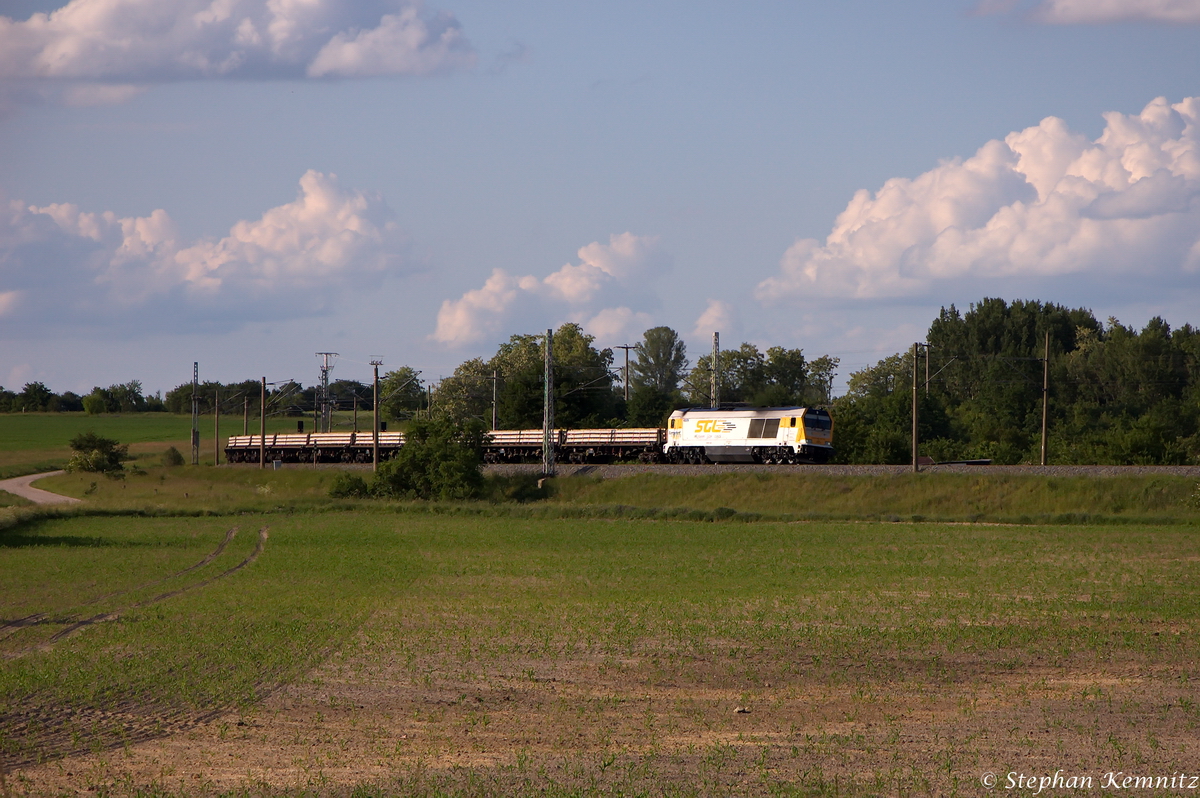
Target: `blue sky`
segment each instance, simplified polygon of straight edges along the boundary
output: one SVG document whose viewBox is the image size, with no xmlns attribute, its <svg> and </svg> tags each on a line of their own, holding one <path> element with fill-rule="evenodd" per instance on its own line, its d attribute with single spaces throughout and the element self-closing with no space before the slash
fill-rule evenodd
<svg viewBox="0 0 1200 798">
<path fill-rule="evenodd" d="M 318 350 L 341 352 L 334 376 L 364 379 L 371 358 L 414 366 L 433 381 L 514 334 L 578 320 L 605 345 L 634 343 L 646 327 L 665 323 L 684 333 L 694 359 L 717 328 L 727 344 L 785 345 L 842 358 L 841 377 L 920 338 L 940 306 L 993 296 L 1047 299 L 1139 325 L 1157 313 L 1176 324 L 1200 322 L 1200 132 L 1200 0 L 1043 0 L 1039 2 L 484 3 L 473 0 L 74 0 L 0 0 L 0 246 L 0 384 L 12 389 L 37 378 L 61 392 L 136 378 L 155 391 L 189 380 L 193 359 L 206 379 L 316 379 Z"/>
</svg>

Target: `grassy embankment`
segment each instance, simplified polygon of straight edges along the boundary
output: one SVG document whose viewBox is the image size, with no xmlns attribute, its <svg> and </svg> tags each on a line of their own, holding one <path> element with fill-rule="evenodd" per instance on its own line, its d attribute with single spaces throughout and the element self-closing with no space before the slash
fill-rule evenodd
<svg viewBox="0 0 1200 798">
<path fill-rule="evenodd" d="M 859 476 L 828 476 L 800 471 L 784 474 L 719 474 L 682 477 L 653 475 L 616 479 L 565 478 L 553 482 L 553 501 L 570 505 L 619 506 L 638 508 L 686 508 L 711 511 L 726 507 L 742 513 L 817 519 L 991 521 L 1025 523 L 1073 523 L 1112 520 L 1163 522 L 1200 520 L 1200 486 L 1195 478 L 1164 475 L 1108 477 L 1043 477 L 1032 475 L 964 474 L 933 473 Z"/>
<path fill-rule="evenodd" d="M 400 504 L 373 500 L 331 500 L 327 494 L 337 470 L 293 468 L 275 471 L 247 467 L 211 468 L 149 466 L 118 481 L 92 474 L 68 474 L 40 480 L 37 486 L 87 500 L 72 512 L 131 512 L 157 514 L 218 514 L 285 510 L 340 511 L 351 509 L 570 518 L 602 517 L 613 518 L 635 517 L 690 520 L 884 520 L 1025 523 L 1190 523 L 1200 520 L 1200 490 L 1195 479 L 1160 475 L 1098 478 L 936 474 L 837 477 L 807 474 L 720 474 L 687 477 L 648 475 L 601 480 L 584 477 L 559 478 L 550 482 L 547 500 L 523 504 L 485 502 L 450 505 Z"/>
<path fill-rule="evenodd" d="M 106 794 L 209 795 L 243 784 L 257 795 L 385 794 L 601 794 L 672 790 L 687 794 L 864 794 L 968 791 L 982 769 L 1192 769 L 1200 714 L 1188 695 L 1200 653 L 1199 539 L 1189 527 L 948 527 L 936 524 L 726 523 L 440 517 L 349 512 L 259 515 L 233 519 L 72 518 L 31 521 L 0 533 L 0 601 L 5 617 L 48 612 L 49 624 L 20 629 L 0 642 L 7 659 L 0 661 L 0 757 L 11 766 L 72 751 L 98 751 L 94 759 L 9 776 L 17 789 L 104 786 Z M 78 615 L 115 610 L 230 568 L 250 552 L 259 526 L 271 528 L 265 551 L 253 564 L 221 580 L 85 629 L 43 650 L 30 650 Z M 136 587 L 201 559 L 235 522 L 241 533 L 211 566 L 153 587 Z M 189 761 L 164 761 L 171 748 L 139 755 L 130 743 L 186 728 Z M 287 785 L 269 780 L 261 766 L 283 757 Z M 205 731 L 193 723 L 224 708 L 235 713 Z M 274 686 L 291 683 L 287 701 L 260 704 Z M 86 608 L 82 602 L 133 587 Z"/>
</svg>

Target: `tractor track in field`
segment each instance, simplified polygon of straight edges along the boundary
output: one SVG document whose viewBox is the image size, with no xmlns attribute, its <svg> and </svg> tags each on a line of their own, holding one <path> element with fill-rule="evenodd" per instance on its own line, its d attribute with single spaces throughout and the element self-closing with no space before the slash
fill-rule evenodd
<svg viewBox="0 0 1200 798">
<path fill-rule="evenodd" d="M 233 527 L 226 532 L 225 536 L 215 549 L 193 565 L 176 572 L 140 585 L 112 592 L 97 597 L 76 606 L 83 608 L 94 605 L 102 601 L 148 588 L 187 574 L 208 565 L 221 555 L 238 532 L 239 527 Z M 79 620 L 76 614 L 51 618 L 51 613 L 35 613 L 24 617 L 10 620 L 0 624 L 0 641 L 22 628 L 47 623 L 66 624 Z"/>
<path fill-rule="evenodd" d="M 100 613 L 88 618 L 79 620 L 52 636 L 46 645 L 51 645 L 93 624 L 116 620 L 128 611 L 148 607 L 167 599 L 206 585 L 230 575 L 253 563 L 264 550 L 268 534 L 268 527 L 264 527 L 259 530 L 258 540 L 254 550 L 241 562 L 225 571 L 200 581 L 167 592 L 109 613 Z"/>
<path fill-rule="evenodd" d="M 224 706 L 198 711 L 168 704 L 148 696 L 148 700 L 124 699 L 108 707 L 77 707 L 49 705 L 0 715 L 0 734 L 9 744 L 0 748 L 0 773 L 45 761 L 94 751 L 98 748 L 109 750 L 183 731 L 213 720 L 228 709 Z M 265 550 L 269 527 L 261 527 L 254 550 L 238 564 L 203 580 L 163 593 L 112 612 L 99 614 L 80 620 L 56 634 L 46 642 L 12 654 L 11 658 L 46 649 L 92 625 L 116 620 L 132 610 L 145 608 L 181 594 L 214 583 L 251 565 Z M 173 575 L 147 584 L 143 588 L 192 571 L 214 560 L 233 537 L 236 528 L 229 532 L 218 549 L 198 563 Z M 104 740 L 96 740 L 97 731 L 104 736 Z M 127 589 L 111 596 L 132 592 Z"/>
</svg>

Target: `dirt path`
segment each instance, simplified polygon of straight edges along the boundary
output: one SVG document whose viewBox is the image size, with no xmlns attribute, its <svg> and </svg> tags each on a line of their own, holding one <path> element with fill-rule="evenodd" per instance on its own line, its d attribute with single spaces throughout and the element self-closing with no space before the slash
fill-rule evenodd
<svg viewBox="0 0 1200 798">
<path fill-rule="evenodd" d="M 81 500 L 32 487 L 31 483 L 42 478 L 62 474 L 64 471 L 54 471 L 0 480 L 0 489 L 14 495 L 24 498 L 37 504 L 70 504 L 79 503 Z"/>
</svg>

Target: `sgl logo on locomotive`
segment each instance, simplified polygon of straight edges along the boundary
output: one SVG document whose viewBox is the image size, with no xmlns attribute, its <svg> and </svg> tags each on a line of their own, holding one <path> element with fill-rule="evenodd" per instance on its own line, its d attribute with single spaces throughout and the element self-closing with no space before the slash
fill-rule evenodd
<svg viewBox="0 0 1200 798">
<path fill-rule="evenodd" d="M 733 431 L 736 427 L 736 423 L 726 420 L 709 419 L 705 420 L 696 420 L 695 433 L 723 433 Z"/>
</svg>

